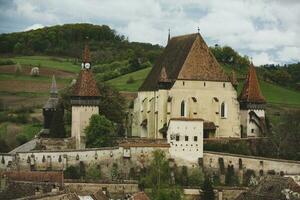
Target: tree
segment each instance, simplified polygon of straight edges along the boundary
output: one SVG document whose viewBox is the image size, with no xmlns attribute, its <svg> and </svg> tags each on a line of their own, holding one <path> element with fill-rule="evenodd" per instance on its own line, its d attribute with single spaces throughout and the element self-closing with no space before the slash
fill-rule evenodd
<svg viewBox="0 0 300 200">
<path fill-rule="evenodd" d="M 85 130 L 86 134 L 86 146 L 90 148 L 97 147 L 102 147 L 113 146 L 115 142 L 114 140 L 115 132 L 115 128 L 112 122 L 102 115 L 98 115 L 96 114 L 91 116 L 89 125 L 87 126 Z"/>
<path fill-rule="evenodd" d="M 211 182 L 209 178 L 210 177 L 205 177 L 205 178 L 202 188 L 203 193 L 202 194 L 202 198 L 205 200 L 214 200 L 215 196 L 213 189 L 212 183 Z"/>
<path fill-rule="evenodd" d="M 56 110 L 53 115 L 52 121 L 50 125 L 50 132 L 49 130 L 50 137 L 57 138 L 62 138 L 66 137 L 66 131 L 64 125 L 64 109 L 62 104 L 60 103 L 59 103 L 56 108 Z"/>
<path fill-rule="evenodd" d="M 200 168 L 194 168 L 196 169 L 192 169 L 188 172 L 190 172 L 189 174 L 188 181 L 190 186 L 199 186 L 203 184 L 204 179 L 204 175 Z"/>
<path fill-rule="evenodd" d="M 281 122 L 277 124 L 274 128 L 275 129 L 271 129 L 269 136 L 271 140 L 276 147 L 277 152 L 277 156 L 286 159 L 292 159 L 299 160 L 300 158 L 300 145 L 299 147 L 300 139 L 300 110 L 295 110 L 297 111 L 291 111 L 285 114 L 281 118 Z"/>
<path fill-rule="evenodd" d="M 85 178 L 91 180 L 97 180 L 101 179 L 101 170 L 100 165 L 92 164 L 88 167 L 88 168 L 85 175 Z"/>
<path fill-rule="evenodd" d="M 80 179 L 80 175 L 79 168 L 80 167 L 70 166 L 64 171 L 64 177 L 67 179 Z"/>
</svg>

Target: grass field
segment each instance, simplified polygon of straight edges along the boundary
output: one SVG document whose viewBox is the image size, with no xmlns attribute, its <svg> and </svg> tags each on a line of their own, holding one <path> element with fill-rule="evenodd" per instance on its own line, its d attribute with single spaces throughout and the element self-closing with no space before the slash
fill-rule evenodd
<svg viewBox="0 0 300 200">
<path fill-rule="evenodd" d="M 78 64 L 74 64 L 72 63 L 72 59 L 60 58 L 56 57 L 44 56 L 18 56 L 20 57 L 2 58 L 0 59 L 6 60 L 8 59 L 13 60 L 13 61 L 22 65 L 28 65 L 44 67 L 52 68 L 60 70 L 69 72 L 78 73 L 80 70 L 80 65 Z"/>
<path fill-rule="evenodd" d="M 263 94 L 266 98 L 268 103 L 272 104 L 285 105 L 291 107 L 300 107 L 300 92 L 289 89 L 276 85 L 262 81 L 260 81 L 260 86 Z M 140 70 L 136 72 L 124 75 L 114 79 L 108 81 L 108 83 L 117 89 L 121 91 L 128 91 L 133 92 L 138 90 L 138 89 L 149 72 L 151 68 L 147 68 L 147 69 Z M 127 81 L 132 76 L 135 81 L 134 83 L 128 84 Z M 238 87 L 238 92 L 240 92 L 243 84 L 241 82 Z"/>
<path fill-rule="evenodd" d="M 111 80 L 107 81 L 110 85 L 116 88 L 117 90 L 122 91 L 128 91 L 132 92 L 137 91 L 140 86 L 149 72 L 150 72 L 151 68 L 147 68 L 131 73 L 127 74 Z M 132 83 L 126 83 L 131 76 L 134 80 L 134 82 Z"/>
</svg>

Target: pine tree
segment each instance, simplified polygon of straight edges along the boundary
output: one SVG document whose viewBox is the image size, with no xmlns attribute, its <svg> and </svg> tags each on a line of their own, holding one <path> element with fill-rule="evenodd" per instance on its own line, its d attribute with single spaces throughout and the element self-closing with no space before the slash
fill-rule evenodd
<svg viewBox="0 0 300 200">
<path fill-rule="evenodd" d="M 204 181 L 202 189 L 203 191 L 202 195 L 202 199 L 207 200 L 214 200 L 214 196 L 215 197 L 212 184 L 209 178 L 210 177 L 206 177 Z"/>
</svg>

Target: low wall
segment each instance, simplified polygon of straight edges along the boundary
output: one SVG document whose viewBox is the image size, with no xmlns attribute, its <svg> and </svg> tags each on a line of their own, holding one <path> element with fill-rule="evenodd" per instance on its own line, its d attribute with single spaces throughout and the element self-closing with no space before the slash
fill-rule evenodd
<svg viewBox="0 0 300 200">
<path fill-rule="evenodd" d="M 203 166 L 205 170 L 212 171 L 220 171 L 219 159 L 223 159 L 224 165 L 226 169 L 228 165 L 233 165 L 235 170 L 239 170 L 240 169 L 244 171 L 248 169 L 252 170 L 258 175 L 261 173 L 266 174 L 266 173 L 274 170 L 278 174 L 282 173 L 285 174 L 300 174 L 300 161 L 285 160 L 279 159 L 274 159 L 262 157 L 247 156 L 234 154 L 223 153 L 217 152 L 213 152 L 205 151 L 203 159 Z"/>
<path fill-rule="evenodd" d="M 138 184 L 118 183 L 110 183 L 112 184 L 106 183 L 108 184 L 102 183 L 65 183 L 65 190 L 69 191 L 70 192 L 75 192 L 80 195 L 86 195 L 94 193 L 100 190 L 108 191 L 111 194 L 128 194 L 126 193 L 132 194 L 138 192 L 139 192 Z"/>
<path fill-rule="evenodd" d="M 0 153 L 0 170 L 5 170 L 9 168 L 12 164 L 15 159 L 15 154 L 4 153 Z"/>
</svg>

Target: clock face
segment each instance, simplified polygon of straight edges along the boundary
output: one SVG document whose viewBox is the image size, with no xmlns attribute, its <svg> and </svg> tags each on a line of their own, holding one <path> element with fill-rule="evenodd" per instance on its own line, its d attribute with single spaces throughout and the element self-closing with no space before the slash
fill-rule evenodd
<svg viewBox="0 0 300 200">
<path fill-rule="evenodd" d="M 90 68 L 90 63 L 85 63 L 85 68 L 88 69 Z"/>
</svg>

